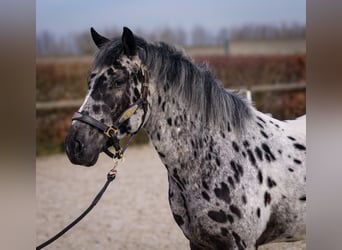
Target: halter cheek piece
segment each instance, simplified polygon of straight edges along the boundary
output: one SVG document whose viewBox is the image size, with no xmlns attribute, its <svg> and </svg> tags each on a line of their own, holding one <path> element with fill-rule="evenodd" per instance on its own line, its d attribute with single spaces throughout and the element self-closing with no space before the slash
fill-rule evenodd
<svg viewBox="0 0 342 250">
<path fill-rule="evenodd" d="M 133 138 L 139 131 L 143 125 L 145 121 L 147 111 L 148 101 L 147 103 L 148 87 L 148 80 L 147 73 L 142 70 L 141 71 L 144 79 L 142 84 L 141 95 L 139 99 L 128 107 L 114 123 L 110 125 L 107 125 L 99 121 L 88 115 L 84 114 L 80 112 L 76 112 L 72 118 L 72 120 L 80 121 L 92 126 L 99 130 L 110 139 L 109 143 L 103 151 L 110 157 L 120 159 L 123 157 L 124 152 Z M 120 140 L 118 139 L 119 127 L 135 113 L 141 106 L 144 112 L 141 123 L 137 130 L 133 133 L 129 133 L 130 136 L 125 145 L 121 148 L 120 144 Z M 114 149 L 114 154 L 109 149 L 112 145 Z"/>
</svg>

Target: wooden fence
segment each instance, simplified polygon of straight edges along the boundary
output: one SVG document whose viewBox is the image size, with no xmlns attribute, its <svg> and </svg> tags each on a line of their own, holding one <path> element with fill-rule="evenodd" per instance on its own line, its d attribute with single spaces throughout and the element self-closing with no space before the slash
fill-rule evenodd
<svg viewBox="0 0 342 250">
<path fill-rule="evenodd" d="M 247 99 L 252 100 L 252 96 L 254 93 L 267 92 L 284 91 L 295 90 L 306 89 L 306 84 L 304 83 L 281 83 L 277 84 L 271 84 L 259 85 L 247 87 L 242 87 L 238 89 L 246 93 L 246 95 Z M 37 111 L 44 110 L 48 110 L 68 108 L 76 108 L 81 106 L 83 102 L 83 98 L 78 100 L 71 100 L 59 101 L 41 102 L 37 102 L 36 105 L 36 109 Z"/>
</svg>

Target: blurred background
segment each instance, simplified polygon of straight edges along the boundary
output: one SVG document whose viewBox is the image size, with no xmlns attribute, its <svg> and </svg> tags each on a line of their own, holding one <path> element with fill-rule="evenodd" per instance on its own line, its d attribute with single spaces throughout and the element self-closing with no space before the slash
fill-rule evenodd
<svg viewBox="0 0 342 250">
<path fill-rule="evenodd" d="M 102 34 L 108 37 L 121 36 L 122 26 L 127 26 L 136 34 L 151 42 L 163 41 L 181 48 L 198 63 L 207 62 L 226 88 L 248 91 L 250 97 L 257 109 L 279 119 L 292 119 L 306 113 L 306 17 L 304 0 L 275 1 L 263 0 L 256 2 L 251 0 L 243 1 L 196 1 L 192 0 L 186 1 L 175 0 L 171 3 L 157 0 L 120 2 L 107 0 L 95 1 L 37 0 L 36 5 L 36 130 L 37 143 L 36 152 L 39 155 L 64 151 L 64 139 L 71 122 L 71 117 L 81 104 L 87 89 L 86 81 L 96 48 L 91 39 L 89 29 L 93 27 Z M 147 139 L 144 134 L 137 138 L 137 143 L 146 143 Z"/>
</svg>

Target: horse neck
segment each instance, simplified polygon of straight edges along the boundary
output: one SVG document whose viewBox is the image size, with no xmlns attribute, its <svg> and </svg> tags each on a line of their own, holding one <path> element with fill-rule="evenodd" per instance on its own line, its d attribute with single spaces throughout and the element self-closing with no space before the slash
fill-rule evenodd
<svg viewBox="0 0 342 250">
<path fill-rule="evenodd" d="M 203 149 L 206 148 L 213 150 L 217 149 L 223 138 L 229 142 L 236 138 L 231 128 L 226 131 L 208 126 L 203 123 L 197 114 L 192 112 L 187 106 L 186 101 L 182 99 L 179 95 L 168 88 L 167 84 L 161 84 L 159 81 L 159 84 L 154 84 L 152 94 L 152 104 L 149 117 L 144 127 L 161 159 L 168 171 L 173 173 L 174 169 L 181 169 L 185 170 L 190 167 L 189 162 L 198 161 L 198 164 L 192 164 L 190 171 L 196 171 L 196 168 L 201 168 L 201 161 L 204 153 Z"/>
<path fill-rule="evenodd" d="M 150 53 L 151 59 L 146 59 L 150 74 L 150 93 L 152 101 L 152 105 L 150 109 L 150 113 L 144 127 L 164 163 L 168 162 L 181 161 L 188 162 L 194 159 L 193 155 L 198 156 L 202 151 L 201 147 L 207 146 L 213 144 L 220 144 L 224 138 L 226 142 L 237 138 L 234 129 L 244 118 L 240 115 L 246 112 L 251 112 L 244 102 L 233 94 L 225 92 L 218 84 L 209 72 L 198 68 L 185 58 L 180 57 L 181 62 L 175 60 L 170 58 L 167 53 Z M 185 78 L 196 82 L 196 88 L 191 89 L 192 99 L 190 102 L 188 95 L 184 95 L 184 91 L 189 91 L 189 87 L 179 90 L 180 83 L 174 81 L 185 81 Z M 179 67 L 182 62 L 182 67 L 189 67 L 186 71 L 175 72 L 175 68 Z M 197 97 L 203 93 L 212 93 L 209 99 L 202 99 L 206 96 Z M 203 114 L 209 115 L 209 121 L 216 124 L 211 124 L 203 121 L 208 117 Z M 182 82 L 182 87 L 186 86 L 194 82 Z M 213 108 L 214 99 L 220 100 Z M 191 72 L 193 77 L 187 77 L 188 72 Z M 167 84 L 170 82 L 173 84 L 171 87 Z M 165 64 L 171 67 L 166 69 Z M 229 106 L 230 110 L 224 109 Z M 199 103 L 204 106 L 199 107 Z M 197 79 L 193 79 L 196 75 Z M 248 117 L 248 114 L 243 117 Z"/>
<path fill-rule="evenodd" d="M 156 86 L 152 94 L 152 104 L 149 117 L 144 127 L 145 130 L 149 136 L 155 148 L 166 165 L 171 164 L 171 162 L 188 161 L 184 157 L 185 152 L 189 151 L 188 145 L 191 136 L 201 136 L 198 129 L 200 124 L 197 124 L 193 116 L 186 108 L 185 102 L 184 102 L 176 96 L 172 94 L 171 90 L 165 85 L 160 84 L 160 86 Z"/>
</svg>

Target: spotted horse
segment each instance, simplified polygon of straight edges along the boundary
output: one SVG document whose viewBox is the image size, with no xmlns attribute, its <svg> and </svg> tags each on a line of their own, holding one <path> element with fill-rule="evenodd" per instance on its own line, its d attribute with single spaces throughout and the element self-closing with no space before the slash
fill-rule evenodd
<svg viewBox="0 0 342 250">
<path fill-rule="evenodd" d="M 91 35 L 98 49 L 88 80 L 88 92 L 77 114 L 85 116 L 108 126 L 117 122 L 134 104 L 143 99 L 144 105 L 136 105 L 127 117 L 120 122 L 115 132 L 116 137 L 120 140 L 127 135 L 136 133 L 141 127 L 146 131 L 167 170 L 169 186 L 169 203 L 175 220 L 190 243 L 190 249 L 256 249 L 261 245 L 271 242 L 288 241 L 295 241 L 305 236 L 306 186 L 306 141 L 305 118 L 289 122 L 279 121 L 258 111 L 237 93 L 226 89 L 205 64 L 197 65 L 182 52 L 171 46 L 164 43 L 150 43 L 135 35 L 126 26 L 120 38 L 107 39 L 91 28 Z M 71 163 L 87 166 L 95 165 L 100 153 L 107 149 L 109 138 L 97 128 L 75 118 L 66 139 L 66 151 Z"/>
</svg>

